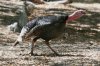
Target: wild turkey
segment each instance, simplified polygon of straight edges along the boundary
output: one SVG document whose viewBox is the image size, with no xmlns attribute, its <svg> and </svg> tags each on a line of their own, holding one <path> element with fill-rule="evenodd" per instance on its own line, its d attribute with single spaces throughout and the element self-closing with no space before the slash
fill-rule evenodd
<svg viewBox="0 0 100 66">
<path fill-rule="evenodd" d="M 31 52 L 30 51 L 31 55 L 33 55 L 33 51 L 34 43 L 35 43 L 37 39 L 41 38 L 45 40 L 45 44 L 57 55 L 59 54 L 54 50 L 52 49 L 49 43 L 49 40 L 59 37 L 64 31 L 66 23 L 68 22 L 79 18 L 85 14 L 85 11 L 83 10 L 78 10 L 76 11 L 70 15 L 69 16 L 67 15 L 53 16 L 45 16 L 39 17 L 27 23 L 23 28 L 17 40 L 14 45 L 15 47 L 21 40 L 22 42 L 24 38 L 25 39 L 29 38 L 33 36 L 35 36 L 35 39 L 34 37 L 32 41 L 32 45 Z"/>
</svg>

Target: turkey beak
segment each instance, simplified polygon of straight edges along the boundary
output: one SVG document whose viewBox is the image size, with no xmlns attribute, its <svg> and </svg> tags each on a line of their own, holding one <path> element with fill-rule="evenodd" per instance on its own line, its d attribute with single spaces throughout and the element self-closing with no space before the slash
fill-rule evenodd
<svg viewBox="0 0 100 66">
<path fill-rule="evenodd" d="M 80 12 L 84 15 L 86 14 L 86 11 L 84 11 Z"/>
</svg>

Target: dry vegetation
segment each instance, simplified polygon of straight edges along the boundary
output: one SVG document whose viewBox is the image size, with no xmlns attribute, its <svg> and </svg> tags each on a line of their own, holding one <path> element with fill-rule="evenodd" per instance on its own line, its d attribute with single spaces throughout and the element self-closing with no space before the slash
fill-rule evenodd
<svg viewBox="0 0 100 66">
<path fill-rule="evenodd" d="M 47 4 L 44 5 L 38 5 L 36 6 L 41 8 L 39 10 L 39 8 L 34 10 L 30 17 L 32 19 L 38 16 L 45 15 L 51 15 L 64 13 L 70 13 L 79 8 L 86 9 L 87 11 L 87 15 L 78 20 L 73 22 L 66 25 L 67 27 L 65 31 L 64 36 L 58 39 L 54 40 L 50 42 L 52 47 L 60 54 L 62 55 L 60 56 L 55 56 L 42 41 L 44 41 L 40 39 L 37 43 L 34 49 L 34 52 L 35 56 L 31 56 L 28 54 L 30 50 L 30 46 L 29 42 L 26 42 L 22 43 L 15 47 L 13 47 L 13 43 L 17 37 L 19 33 L 15 33 L 7 30 L 7 24 L 9 24 L 7 20 L 4 21 L 6 22 L 4 23 L 3 24 L 4 20 L 1 19 L 0 24 L 0 66 L 100 66 L 100 11 L 96 12 L 94 12 L 95 10 L 95 6 L 93 11 L 92 9 L 91 11 L 90 5 L 89 6 L 90 9 L 86 8 L 88 7 L 84 7 L 83 8 L 81 3 L 80 5 L 81 7 L 75 6 L 76 5 L 75 4 L 71 4 L 71 7 L 68 5 L 57 4 L 53 6 L 55 6 L 55 8 L 51 7 L 53 5 L 51 4 L 47 5 Z M 52 9 L 48 9 L 48 7 L 50 8 Z M 74 5 L 74 7 L 73 8 L 72 6 Z M 7 23 L 6 26 L 5 23 L 6 23 Z M 0 14 L 2 15 L 1 12 Z M 78 8 L 74 8 L 76 7 Z M 91 5 L 92 7 L 92 4 Z M 98 9 L 99 11 L 99 8 Z"/>
</svg>

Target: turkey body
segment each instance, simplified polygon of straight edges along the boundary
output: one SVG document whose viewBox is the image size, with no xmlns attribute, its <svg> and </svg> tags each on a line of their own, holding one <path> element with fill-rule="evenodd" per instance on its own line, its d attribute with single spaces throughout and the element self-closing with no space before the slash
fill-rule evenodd
<svg viewBox="0 0 100 66">
<path fill-rule="evenodd" d="M 57 55 L 59 55 L 56 51 L 52 49 L 49 43 L 49 40 L 56 38 L 63 34 L 65 28 L 66 22 L 68 18 L 68 16 L 66 15 L 62 15 L 64 16 L 61 15 L 59 16 L 45 16 L 39 17 L 27 23 L 23 28 L 21 32 L 19 37 L 22 38 L 22 36 L 26 35 L 25 36 L 24 40 L 25 39 L 27 39 L 31 37 L 36 36 L 32 39 L 31 50 L 30 54 L 33 55 L 35 55 L 33 53 L 34 43 L 35 43 L 37 39 L 41 38 L 45 40 L 45 44 Z M 15 46 L 20 42 L 17 41 L 15 41 L 14 46 Z"/>
<path fill-rule="evenodd" d="M 48 41 L 55 38 L 59 37 L 61 34 L 62 36 L 62 34 L 64 31 L 66 23 L 66 21 L 68 18 L 68 16 L 67 15 L 61 16 L 62 15 L 58 16 L 46 16 L 40 17 L 36 19 L 31 22 L 28 23 L 30 24 L 25 25 L 31 29 L 26 36 L 26 38 L 28 38 L 32 36 L 36 36 L 45 40 L 49 40 Z"/>
<path fill-rule="evenodd" d="M 16 46 L 19 42 L 20 40 L 21 42 L 24 36 L 24 39 L 27 39 L 31 37 L 36 36 L 32 39 L 31 50 L 30 54 L 33 55 L 35 55 L 33 53 L 34 43 L 40 38 L 44 39 L 45 40 L 45 44 L 57 55 L 60 55 L 53 49 L 52 48 L 49 43 L 49 40 L 56 38 L 63 34 L 64 30 L 66 26 L 66 22 L 72 21 L 81 17 L 87 13 L 83 10 L 78 10 L 76 11 L 70 15 L 68 16 L 69 15 L 64 15 L 50 16 L 42 16 L 35 19 L 27 23 L 26 26 L 22 27 L 24 28 L 22 29 L 20 34 L 17 40 L 15 41 L 14 46 Z"/>
</svg>

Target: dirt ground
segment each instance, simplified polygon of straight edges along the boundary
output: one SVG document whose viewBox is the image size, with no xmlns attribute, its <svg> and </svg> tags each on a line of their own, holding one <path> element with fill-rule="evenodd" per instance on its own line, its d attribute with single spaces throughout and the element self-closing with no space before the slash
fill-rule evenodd
<svg viewBox="0 0 100 66">
<path fill-rule="evenodd" d="M 72 35 L 71 37 L 66 37 L 67 34 L 65 34 L 65 38 L 56 40 L 50 41 L 50 43 L 51 47 L 57 51 L 60 55 L 61 56 L 55 56 L 51 50 L 44 44 L 43 40 L 40 39 L 40 40 L 36 42 L 36 45 L 34 49 L 34 56 L 29 55 L 30 49 L 30 42 L 26 42 L 18 44 L 16 47 L 13 47 L 13 44 L 19 34 L 20 33 L 14 32 L 12 32 L 7 29 L 7 25 L 1 25 L 1 22 L 0 25 L 0 66 L 100 66 L 100 39 L 98 38 L 92 37 L 93 39 L 85 39 L 87 38 L 90 38 L 84 35 L 80 36 L 82 34 L 77 34 L 78 37 L 75 37 L 77 35 Z M 100 22 L 99 24 L 100 20 L 98 17 L 100 17 L 100 13 L 94 13 L 94 11 L 92 16 L 85 16 L 80 20 L 77 21 L 76 25 L 72 23 L 72 27 L 80 27 L 80 25 L 83 26 L 84 29 L 89 29 L 91 28 L 86 26 L 90 25 L 89 26 L 93 25 L 92 26 L 91 30 L 94 30 L 100 31 Z M 83 30 L 83 32 L 80 30 L 80 33 L 85 33 L 83 34 L 89 35 L 91 36 L 95 34 L 96 31 L 94 33 L 91 31 L 87 32 L 89 30 L 84 30 L 86 31 L 86 34 Z M 96 34 L 96 37 L 99 37 L 100 37 L 100 32 Z M 83 24 L 78 23 L 81 21 Z M 58 8 L 65 6 L 63 5 Z M 53 5 L 51 4 L 49 7 L 50 7 Z M 99 25 L 98 27 L 93 27 L 96 26 Z M 83 39 L 82 36 L 86 38 Z M 69 33 L 72 34 L 73 34 L 73 32 Z M 81 29 L 82 28 L 77 28 L 80 29 Z M 86 40 L 84 42 L 84 39 Z M 75 9 L 70 9 L 73 10 Z M 93 23 L 95 22 L 96 24 Z M 37 12 L 37 13 L 39 12 L 35 11 Z M 52 12 L 51 10 L 50 12 Z M 42 13 L 41 15 L 43 15 Z M 42 6 L 41 7 L 42 9 Z M 62 10 L 63 12 L 63 9 Z M 37 15 L 36 13 L 35 14 Z M 91 23 L 93 24 L 90 24 Z M 85 26 L 87 27 L 84 27 Z"/>
<path fill-rule="evenodd" d="M 61 41 L 60 40 L 56 41 L 51 41 L 50 44 L 51 42 L 51 47 L 55 49 L 61 56 L 55 56 L 51 50 L 42 42 L 42 40 L 37 41 L 36 45 L 34 49 L 34 54 L 35 54 L 34 56 L 30 56 L 28 53 L 30 52 L 30 44 L 27 42 L 21 43 L 15 47 L 13 47 L 13 44 L 19 33 L 15 33 L 11 32 L 8 31 L 6 26 L 0 25 L 0 66 L 100 66 L 100 43 L 99 43 L 95 41 L 91 41 L 91 43 L 87 42 L 82 42 L 68 43 L 64 42 L 64 43 Z"/>
</svg>

